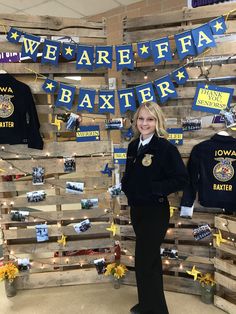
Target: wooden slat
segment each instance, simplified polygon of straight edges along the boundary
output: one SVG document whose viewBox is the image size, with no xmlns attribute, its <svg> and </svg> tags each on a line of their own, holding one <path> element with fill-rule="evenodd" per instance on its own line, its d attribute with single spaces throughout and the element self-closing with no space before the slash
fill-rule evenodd
<svg viewBox="0 0 236 314">
<path fill-rule="evenodd" d="M 101 141 L 97 142 L 66 142 L 60 143 L 56 142 L 44 143 L 44 150 L 39 150 L 27 148 L 26 150 L 27 145 L 4 145 L 5 150 L 0 152 L 1 158 L 6 159 L 16 158 L 17 153 L 20 158 L 26 158 L 31 156 L 36 157 L 46 157 L 46 154 L 49 153 L 51 157 L 73 156 L 76 153 L 77 156 L 83 156 L 97 154 L 103 154 L 110 153 L 111 155 L 112 150 L 111 146 L 111 142 L 107 141 Z"/>
<path fill-rule="evenodd" d="M 226 312 L 227 313 L 231 314 L 235 314 L 236 312 L 236 304 L 234 304 L 226 300 L 222 297 L 215 295 L 214 298 L 214 305 L 219 308 Z"/>
<path fill-rule="evenodd" d="M 235 265 L 233 260 L 224 260 L 220 258 L 215 257 L 214 262 L 215 267 L 216 269 L 224 272 L 236 277 L 236 265 Z"/>
<path fill-rule="evenodd" d="M 219 6 L 210 6 L 202 8 L 202 7 L 191 9 L 186 8 L 186 7 L 181 10 L 174 11 L 166 13 L 159 13 L 154 15 L 127 19 L 125 22 L 124 28 L 127 30 L 130 29 L 140 29 L 146 27 L 161 26 L 161 25 L 165 26 L 168 24 L 188 22 L 190 21 L 199 23 L 199 20 L 204 21 L 210 21 L 210 20 L 228 12 L 235 9 L 235 3 Z M 230 16 L 235 16 L 235 12 Z"/>
<path fill-rule="evenodd" d="M 48 234 L 49 238 L 52 237 L 59 237 L 63 234 L 66 236 L 77 236 L 78 240 L 80 238 L 96 236 L 97 238 L 102 237 L 108 237 L 111 233 L 105 229 L 111 225 L 107 223 L 95 224 L 92 223 L 90 228 L 85 232 L 79 233 L 81 234 L 76 233 L 76 232 L 73 226 L 62 226 L 60 227 L 48 225 Z M 5 240 L 24 239 L 36 239 L 36 233 L 35 228 L 29 228 L 27 229 L 11 229 L 5 230 L 4 235 Z"/>
<path fill-rule="evenodd" d="M 141 30 L 129 32 L 128 29 L 124 34 L 124 41 L 127 43 L 142 41 L 151 40 L 168 36 L 171 36 L 191 29 L 196 28 L 203 25 L 196 23 L 198 24 L 188 25 L 184 25 L 172 27 L 169 27 L 161 28 L 162 25 L 160 25 L 160 29 L 156 28 L 155 29 Z M 227 28 L 227 33 L 231 33 L 235 32 L 235 21 L 231 20 L 227 22 L 228 30 Z"/>
<path fill-rule="evenodd" d="M 63 247 L 56 242 L 51 242 L 39 243 L 38 242 L 36 246 L 35 243 L 29 244 L 19 244 L 9 245 L 7 246 L 9 251 L 14 253 L 15 254 L 39 254 L 49 252 L 66 251 L 83 250 L 92 249 L 107 248 L 114 247 L 114 240 L 104 238 L 106 239 L 92 239 L 88 240 L 72 241 L 67 241 L 66 245 L 67 246 Z M 3 249 L 5 250 L 4 246 Z"/>
<path fill-rule="evenodd" d="M 171 291 L 176 292 L 189 294 L 200 295 L 200 291 L 198 282 L 194 282 L 192 279 L 177 277 L 165 275 L 163 276 L 164 280 L 164 289 L 167 291 Z M 123 280 L 122 278 L 122 283 L 130 285 L 136 285 L 135 275 L 134 272 L 129 271 L 124 278 Z"/>
<path fill-rule="evenodd" d="M 53 274 L 52 272 L 38 273 L 27 275 L 22 276 L 17 278 L 17 289 L 21 290 L 47 287 L 60 286 L 72 285 L 83 284 L 100 283 L 109 282 L 110 278 L 102 275 L 98 275 L 96 270 L 94 268 L 90 269 L 80 269 L 64 271 L 55 271 Z"/>
<path fill-rule="evenodd" d="M 48 30 L 55 30 L 59 31 L 60 29 L 67 28 L 71 26 L 81 28 L 102 29 L 104 25 L 100 22 L 88 22 L 87 20 L 75 18 L 59 17 L 44 15 L 46 16 L 38 16 L 15 14 L 0 14 L 0 18 L 3 24 L 10 27 L 18 27 L 26 32 L 27 32 L 26 28 L 32 28 L 32 24 L 36 29 L 38 28 Z"/>
<path fill-rule="evenodd" d="M 222 286 L 223 286 L 233 292 L 236 292 L 236 280 L 230 278 L 216 271 L 215 274 L 215 281 Z"/>
<path fill-rule="evenodd" d="M 24 182 L 21 181 L 17 182 L 18 181 L 10 182 L 11 181 L 5 182 L 0 182 L 0 192 L 11 192 L 16 191 L 20 192 L 24 191 L 25 192 L 32 191 L 36 189 L 43 190 L 49 189 L 53 186 L 60 187 L 65 190 L 66 182 L 70 181 L 71 182 L 83 182 L 86 188 L 93 188 L 95 187 L 99 189 L 101 188 L 106 189 L 107 187 L 112 185 L 112 179 L 108 177 L 103 175 L 103 178 L 101 173 L 98 172 L 93 174 L 95 175 L 93 176 L 97 175 L 97 177 L 69 177 L 66 179 L 46 179 L 44 184 L 38 186 L 32 185 L 32 181 Z"/>
<path fill-rule="evenodd" d="M 227 232 L 229 232 L 236 235 L 236 218 L 232 217 L 224 216 L 225 215 L 215 216 L 215 225 L 217 228 Z"/>
</svg>

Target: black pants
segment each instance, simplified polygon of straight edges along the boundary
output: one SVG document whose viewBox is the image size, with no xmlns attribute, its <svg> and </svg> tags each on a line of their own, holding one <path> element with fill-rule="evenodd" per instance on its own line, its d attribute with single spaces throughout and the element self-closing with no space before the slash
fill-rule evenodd
<svg viewBox="0 0 236 314">
<path fill-rule="evenodd" d="M 139 303 L 141 314 L 168 314 L 168 310 L 165 299 L 163 287 L 162 263 L 160 253 L 160 247 L 164 239 L 168 226 L 170 217 L 168 204 L 146 207 L 145 206 L 139 207 L 131 207 L 131 220 L 136 236 L 135 261 L 135 268 Z"/>
</svg>

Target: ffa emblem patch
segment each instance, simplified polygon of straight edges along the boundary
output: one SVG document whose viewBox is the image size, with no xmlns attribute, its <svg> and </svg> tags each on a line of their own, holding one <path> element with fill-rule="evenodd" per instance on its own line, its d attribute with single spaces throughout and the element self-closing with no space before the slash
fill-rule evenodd
<svg viewBox="0 0 236 314">
<path fill-rule="evenodd" d="M 216 158 L 214 159 L 220 162 L 216 164 L 213 169 L 213 174 L 215 178 L 219 181 L 225 182 L 230 180 L 234 175 L 234 169 L 232 165 L 232 162 L 236 160 L 231 158 L 227 158 L 219 157 L 221 158 Z"/>
<path fill-rule="evenodd" d="M 13 114 L 14 110 L 14 106 L 12 102 L 11 103 L 11 98 L 15 96 L 8 95 L 4 94 L 6 95 L 0 95 L 0 117 L 3 118 L 7 118 L 11 116 Z"/>
<path fill-rule="evenodd" d="M 154 155 L 149 154 L 145 154 L 145 156 L 142 160 L 142 165 L 147 167 L 151 165 L 152 163 L 152 158 Z"/>
</svg>

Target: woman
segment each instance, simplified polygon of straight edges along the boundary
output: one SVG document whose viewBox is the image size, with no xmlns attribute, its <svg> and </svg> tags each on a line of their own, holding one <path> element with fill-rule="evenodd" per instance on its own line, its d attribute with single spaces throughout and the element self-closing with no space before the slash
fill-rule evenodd
<svg viewBox="0 0 236 314">
<path fill-rule="evenodd" d="M 128 199 L 128 203 L 131 208 L 131 219 L 136 237 L 135 260 L 135 266 L 138 296 L 138 303 L 129 311 L 134 314 L 168 314 L 168 310 L 165 299 L 163 288 L 162 267 L 162 263 L 160 255 L 160 246 L 164 239 L 169 223 L 169 205 L 167 197 L 170 194 L 183 189 L 188 181 L 187 172 L 180 155 L 176 147 L 166 140 L 167 135 L 163 113 L 158 105 L 152 102 L 146 102 L 139 107 L 134 117 L 134 129 L 136 137 L 128 146 L 126 166 L 124 177 L 122 179 L 122 188 Z"/>
</svg>

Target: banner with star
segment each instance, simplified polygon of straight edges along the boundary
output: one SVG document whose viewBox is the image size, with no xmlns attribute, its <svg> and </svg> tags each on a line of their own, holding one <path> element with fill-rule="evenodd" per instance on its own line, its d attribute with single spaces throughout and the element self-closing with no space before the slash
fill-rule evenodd
<svg viewBox="0 0 236 314">
<path fill-rule="evenodd" d="M 169 128 L 167 129 L 168 135 L 168 141 L 175 145 L 183 145 L 183 129 L 181 128 Z"/>
<path fill-rule="evenodd" d="M 58 82 L 55 81 L 48 78 L 47 78 L 44 82 L 42 86 L 42 88 L 46 93 L 50 93 L 50 94 L 55 92 L 58 86 Z"/>
<path fill-rule="evenodd" d="M 73 60 L 75 58 L 76 50 L 77 48 L 75 44 L 68 43 L 64 43 L 63 41 L 62 46 L 62 55 L 65 59 L 69 60 Z"/>
<path fill-rule="evenodd" d="M 200 82 L 197 86 L 192 107 L 193 110 L 197 110 L 205 112 L 210 112 L 215 114 L 220 113 L 221 110 L 224 110 L 229 107 L 229 106 L 231 102 L 234 90 L 233 88 L 224 87 L 213 85 L 209 85 L 201 83 Z"/>
<path fill-rule="evenodd" d="M 137 43 L 137 52 L 139 57 L 144 59 L 150 57 L 151 55 L 151 50 L 150 41 L 145 41 L 147 42 L 141 42 Z"/>
<path fill-rule="evenodd" d="M 217 35 L 224 34 L 227 29 L 224 16 L 220 16 L 196 28 L 174 35 L 175 43 L 176 47 L 171 48 L 168 36 L 163 38 L 144 41 L 122 45 L 112 46 L 98 46 L 67 43 L 59 41 L 51 40 L 25 33 L 12 27 L 10 29 L 6 37 L 9 42 L 18 43 L 21 37 L 23 39 L 22 50 L 23 56 L 30 57 L 35 63 L 40 42 L 42 43 L 43 51 L 42 63 L 50 63 L 56 66 L 58 61 L 59 52 L 61 51 L 64 58 L 68 60 L 72 60 L 76 59 L 75 65 L 78 70 L 82 68 L 88 69 L 92 71 L 97 68 L 102 67 L 112 68 L 113 57 L 112 56 L 114 48 L 116 56 L 115 60 L 117 69 L 119 71 L 125 68 L 132 70 L 134 69 L 134 53 L 133 49 L 137 44 L 137 53 L 139 57 L 144 59 L 152 56 L 154 63 L 158 64 L 163 61 L 172 61 L 174 51 L 177 50 L 180 61 L 189 56 L 193 56 L 202 53 L 205 49 L 216 45 L 215 40 L 213 35 Z"/>
<path fill-rule="evenodd" d="M 76 134 L 76 141 L 79 142 L 85 142 L 96 141 L 100 141 L 100 130 L 99 125 L 93 125 L 91 126 L 81 126 L 77 129 Z"/>
<path fill-rule="evenodd" d="M 185 67 L 182 67 L 172 72 L 172 79 L 173 77 L 175 81 L 178 85 L 182 85 L 186 83 L 186 82 L 189 78 L 187 71 Z"/>
<path fill-rule="evenodd" d="M 22 34 L 24 33 L 20 31 L 12 27 L 11 27 L 8 33 L 7 32 L 7 37 L 6 37 L 9 42 L 14 43 L 18 43 L 20 39 Z"/>
</svg>

